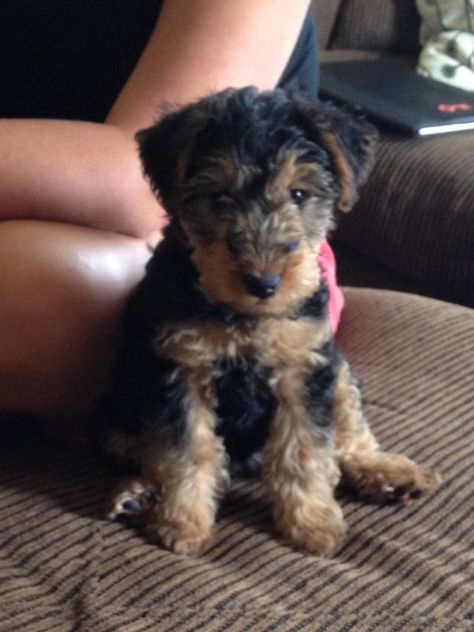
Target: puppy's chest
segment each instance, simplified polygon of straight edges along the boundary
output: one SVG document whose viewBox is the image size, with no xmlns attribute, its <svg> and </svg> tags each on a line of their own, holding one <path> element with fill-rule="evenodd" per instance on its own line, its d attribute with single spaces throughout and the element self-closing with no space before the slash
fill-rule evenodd
<svg viewBox="0 0 474 632">
<path fill-rule="evenodd" d="M 256 323 L 240 325 L 227 325 L 222 323 L 186 324 L 168 325 L 157 331 L 153 344 L 155 353 L 171 359 L 184 369 L 190 371 L 206 372 L 210 376 L 218 378 L 226 366 L 230 366 L 234 363 L 247 362 L 271 375 L 293 369 L 307 370 L 326 363 L 326 359 L 317 351 L 331 338 L 328 324 L 302 319 L 260 319 Z"/>
</svg>

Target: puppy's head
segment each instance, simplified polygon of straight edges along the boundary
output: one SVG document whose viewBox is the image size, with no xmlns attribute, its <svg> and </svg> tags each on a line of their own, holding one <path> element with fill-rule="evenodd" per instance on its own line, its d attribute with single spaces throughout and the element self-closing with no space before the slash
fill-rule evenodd
<svg viewBox="0 0 474 632">
<path fill-rule="evenodd" d="M 331 225 L 335 210 L 348 211 L 357 199 L 357 189 L 366 179 L 373 161 L 375 130 L 366 122 L 332 106 L 278 90 L 260 93 L 252 87 L 218 93 L 163 117 L 157 125 L 138 134 L 141 157 L 145 173 L 173 221 L 179 223 L 190 247 L 203 291 L 212 299 L 242 313 L 253 315 L 282 315 L 292 312 L 301 301 L 315 292 L 320 283 L 317 252 Z"/>
</svg>

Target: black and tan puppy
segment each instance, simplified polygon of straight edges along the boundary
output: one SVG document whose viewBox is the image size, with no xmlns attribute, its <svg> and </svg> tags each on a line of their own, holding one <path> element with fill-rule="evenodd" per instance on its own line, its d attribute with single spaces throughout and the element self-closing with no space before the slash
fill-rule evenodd
<svg viewBox="0 0 474 632">
<path fill-rule="evenodd" d="M 318 263 L 318 250 L 332 225 L 335 212 L 349 210 L 373 163 L 374 130 L 369 124 L 333 107 L 282 91 L 262 92 L 250 88 L 220 92 L 166 116 L 154 127 L 138 134 L 144 172 L 169 213 L 170 223 L 147 268 L 146 276 L 131 299 L 126 317 L 124 339 L 112 390 L 101 406 L 102 440 L 108 453 L 135 460 L 143 476 L 125 481 L 114 497 L 109 516 L 140 513 L 147 537 L 179 553 L 195 553 L 210 538 L 219 498 L 228 483 L 230 462 L 244 462 L 262 453 L 262 476 L 279 530 L 294 546 L 318 554 L 330 554 L 340 545 L 346 530 L 342 513 L 333 493 L 341 475 L 360 494 L 379 501 L 411 502 L 438 484 L 438 476 L 400 455 L 385 453 L 380 449 L 363 415 L 358 386 L 346 361 L 335 350 L 328 321 L 327 291 Z"/>
</svg>

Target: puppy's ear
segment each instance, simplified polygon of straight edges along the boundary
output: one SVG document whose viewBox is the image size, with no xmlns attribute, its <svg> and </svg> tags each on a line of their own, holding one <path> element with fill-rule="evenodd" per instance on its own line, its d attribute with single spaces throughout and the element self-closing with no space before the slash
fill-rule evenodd
<svg viewBox="0 0 474 632">
<path fill-rule="evenodd" d="M 358 199 L 358 190 L 366 181 L 375 161 L 375 149 L 378 136 L 377 130 L 360 115 L 352 113 L 331 104 L 310 100 L 303 97 L 297 97 L 300 112 L 309 126 L 309 132 L 313 140 L 319 144 L 330 156 L 335 174 L 340 187 L 340 191 L 336 204 L 338 209 L 345 212 L 349 211 Z"/>
<path fill-rule="evenodd" d="M 196 135 L 202 127 L 207 117 L 207 110 L 202 104 L 193 104 L 178 111 L 166 113 L 153 127 L 139 131 L 135 137 L 138 142 L 143 171 L 156 195 L 160 197 L 168 213 L 172 214 L 175 209 L 175 201 L 177 193 L 186 176 L 186 168 Z"/>
</svg>

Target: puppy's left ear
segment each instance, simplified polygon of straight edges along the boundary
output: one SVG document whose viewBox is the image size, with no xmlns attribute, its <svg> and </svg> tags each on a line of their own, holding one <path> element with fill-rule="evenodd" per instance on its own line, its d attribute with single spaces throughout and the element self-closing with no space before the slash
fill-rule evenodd
<svg viewBox="0 0 474 632">
<path fill-rule="evenodd" d="M 329 154 L 340 189 L 336 205 L 339 210 L 348 212 L 358 199 L 358 190 L 366 181 L 375 161 L 375 151 L 378 135 L 376 128 L 360 115 L 352 113 L 328 103 L 319 102 L 299 97 L 298 102 L 299 108 L 309 128 L 312 139 L 316 142 Z"/>
</svg>

